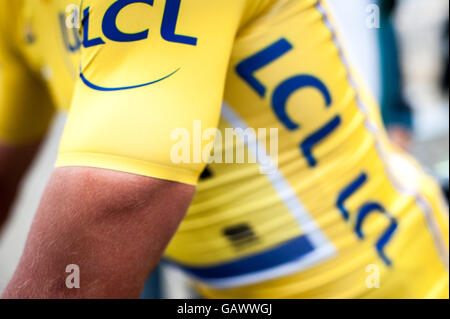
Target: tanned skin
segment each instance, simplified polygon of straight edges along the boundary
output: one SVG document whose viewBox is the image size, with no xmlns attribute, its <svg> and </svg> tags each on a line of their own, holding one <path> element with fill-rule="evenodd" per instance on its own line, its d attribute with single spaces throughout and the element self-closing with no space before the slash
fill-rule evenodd
<svg viewBox="0 0 450 319">
<path fill-rule="evenodd" d="M 41 141 L 22 146 L 12 146 L 6 143 L 0 141 L 0 235 L 10 214 L 11 207 L 17 195 L 22 178 L 27 171 L 35 156 L 39 149 Z"/>
<path fill-rule="evenodd" d="M 183 218 L 195 192 L 195 187 L 188 185 L 124 173 L 94 168 L 73 168 L 57 168 L 53 173 L 41 202 L 30 231 L 22 257 L 12 279 L 3 294 L 2 298 L 138 298 L 149 275 L 158 262 L 166 246 Z M 70 289 L 66 287 L 66 267 L 71 264 L 79 265 L 80 272 L 80 289 Z"/>
</svg>

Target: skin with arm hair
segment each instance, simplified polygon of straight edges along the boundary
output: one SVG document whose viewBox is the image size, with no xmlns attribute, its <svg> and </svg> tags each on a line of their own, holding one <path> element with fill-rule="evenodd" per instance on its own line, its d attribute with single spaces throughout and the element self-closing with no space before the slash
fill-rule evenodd
<svg viewBox="0 0 450 319">
<path fill-rule="evenodd" d="M 14 276 L 3 294 L 4 298 L 138 298 L 148 275 L 157 264 L 166 246 L 184 215 L 190 203 L 195 190 L 194 186 L 124 173 L 92 168 L 59 168 L 54 171 L 43 198 L 32 226 L 23 255 Z M 71 264 L 79 265 L 81 281 L 80 289 L 70 289 L 66 287 L 66 267 Z"/>
</svg>

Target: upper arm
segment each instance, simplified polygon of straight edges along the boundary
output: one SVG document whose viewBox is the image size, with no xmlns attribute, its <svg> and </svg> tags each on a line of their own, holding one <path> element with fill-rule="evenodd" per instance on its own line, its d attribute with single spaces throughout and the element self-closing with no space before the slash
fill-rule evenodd
<svg viewBox="0 0 450 319">
<path fill-rule="evenodd" d="M 203 0 L 187 1 L 170 0 L 165 3 L 160 1 L 139 1 L 125 6 L 129 1 L 100 1 L 84 1 L 82 9 L 84 16 L 82 30 L 85 39 L 81 54 L 80 77 L 78 81 L 58 157 L 57 166 L 86 166 L 110 169 L 189 184 L 195 184 L 205 164 L 192 161 L 195 134 L 194 121 L 199 119 L 203 129 L 216 127 L 219 119 L 228 62 L 236 31 L 240 20 L 241 1 L 228 2 Z M 171 156 L 173 147 L 178 140 L 172 140 L 181 129 L 188 134 L 187 148 L 191 156 L 191 163 L 176 163 Z"/>
<path fill-rule="evenodd" d="M 27 144 L 38 141 L 46 132 L 54 111 L 52 101 L 47 89 L 41 78 L 28 68 L 16 45 L 15 29 L 14 24 L 14 6 L 9 2 L 5 1 L 0 3 L 0 86 L 0 139 L 4 142 L 11 145 Z"/>
<path fill-rule="evenodd" d="M 138 297 L 149 274 L 152 270 L 184 215 L 194 192 L 194 187 L 187 185 L 130 174 L 93 168 L 57 168 L 52 175 L 31 228 L 23 254 L 18 267 L 11 281 L 3 295 L 4 298 L 123 298 Z M 66 280 L 69 275 L 66 270 L 69 265 L 75 265 L 79 268 L 80 282 L 80 289 L 67 289 Z"/>
</svg>

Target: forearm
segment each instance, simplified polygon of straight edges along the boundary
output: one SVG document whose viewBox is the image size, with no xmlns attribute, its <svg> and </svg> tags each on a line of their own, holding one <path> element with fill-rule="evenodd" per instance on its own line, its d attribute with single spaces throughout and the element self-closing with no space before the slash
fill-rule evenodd
<svg viewBox="0 0 450 319">
<path fill-rule="evenodd" d="M 174 183 L 159 181 L 127 174 L 94 169 L 66 168 L 57 170 L 53 175 L 43 198 L 31 229 L 23 255 L 16 271 L 3 296 L 5 298 L 133 298 L 138 297 L 148 275 L 155 266 L 182 218 L 188 206 L 194 190 Z M 66 267 L 72 263 L 80 267 L 80 289 L 70 289 L 66 287 Z M 177 198 L 165 195 L 169 189 Z"/>
</svg>

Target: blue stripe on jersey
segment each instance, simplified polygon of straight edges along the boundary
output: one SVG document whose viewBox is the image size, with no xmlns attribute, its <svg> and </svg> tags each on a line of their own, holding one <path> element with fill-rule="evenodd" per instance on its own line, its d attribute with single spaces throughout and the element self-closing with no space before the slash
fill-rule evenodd
<svg viewBox="0 0 450 319">
<path fill-rule="evenodd" d="M 291 262 L 298 260 L 307 254 L 313 251 L 315 249 L 307 237 L 307 236 L 303 235 L 281 245 L 261 253 L 219 265 L 202 267 L 195 267 L 184 265 L 169 259 L 165 258 L 164 261 L 200 279 L 222 279 L 239 276 L 256 272 L 262 271 Z"/>
</svg>

